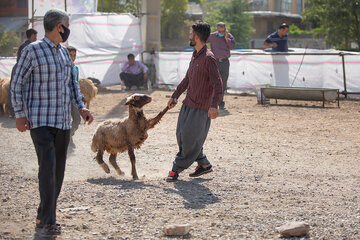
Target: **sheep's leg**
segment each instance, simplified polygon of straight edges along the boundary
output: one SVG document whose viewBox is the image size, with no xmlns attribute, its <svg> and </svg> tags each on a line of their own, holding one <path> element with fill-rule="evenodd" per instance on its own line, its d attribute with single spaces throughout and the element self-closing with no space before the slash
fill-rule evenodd
<svg viewBox="0 0 360 240">
<path fill-rule="evenodd" d="M 148 129 L 154 128 L 155 125 L 158 124 L 163 116 L 169 109 L 168 107 L 165 107 L 157 116 L 147 121 L 149 122 Z"/>
<path fill-rule="evenodd" d="M 89 109 L 90 103 L 90 101 L 87 101 L 86 104 L 86 108 Z"/>
<path fill-rule="evenodd" d="M 118 165 L 116 161 L 116 158 L 117 154 L 111 154 L 109 158 L 109 160 L 110 164 L 114 167 L 118 175 L 124 175 L 124 174 L 123 170 L 122 172 Z"/>
<path fill-rule="evenodd" d="M 136 171 L 136 165 L 135 167 L 136 161 L 135 156 L 133 148 L 129 146 L 128 149 L 128 154 L 130 158 L 132 167 L 131 175 L 132 174 L 134 180 L 135 180 L 139 179 Z"/>
<path fill-rule="evenodd" d="M 103 160 L 103 153 L 105 152 L 101 151 L 99 151 L 98 150 L 97 155 L 95 158 L 97 162 L 106 173 L 110 173 L 110 170 L 108 166 Z"/>
</svg>

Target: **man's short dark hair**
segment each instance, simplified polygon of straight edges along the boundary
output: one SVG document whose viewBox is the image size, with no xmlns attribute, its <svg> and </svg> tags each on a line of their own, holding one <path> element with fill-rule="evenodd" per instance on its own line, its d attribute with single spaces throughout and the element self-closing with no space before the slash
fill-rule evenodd
<svg viewBox="0 0 360 240">
<path fill-rule="evenodd" d="M 37 31 L 36 30 L 31 28 L 31 29 L 26 30 L 26 37 L 29 39 L 33 34 L 37 34 Z"/>
<path fill-rule="evenodd" d="M 131 54 L 128 54 L 127 58 L 130 59 L 131 58 L 135 58 L 134 54 L 130 53 Z"/>
<path fill-rule="evenodd" d="M 289 25 L 285 23 L 282 23 L 279 27 L 279 29 L 282 29 L 289 28 Z"/>
<path fill-rule="evenodd" d="M 201 21 L 196 21 L 192 26 L 192 28 L 195 34 L 199 37 L 202 42 L 206 42 L 210 34 L 211 29 L 209 24 L 205 22 Z"/>
<path fill-rule="evenodd" d="M 67 49 L 69 53 L 71 52 L 75 52 L 76 54 L 77 50 L 76 48 L 72 46 L 68 46 Z"/>
</svg>

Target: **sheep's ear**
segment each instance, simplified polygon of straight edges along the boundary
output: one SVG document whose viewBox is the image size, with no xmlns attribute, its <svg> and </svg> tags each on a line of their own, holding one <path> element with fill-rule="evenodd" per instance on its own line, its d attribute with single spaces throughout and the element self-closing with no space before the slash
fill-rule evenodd
<svg viewBox="0 0 360 240">
<path fill-rule="evenodd" d="M 128 105 L 133 102 L 133 96 L 132 98 L 131 96 L 127 98 L 126 101 L 125 105 Z"/>
</svg>

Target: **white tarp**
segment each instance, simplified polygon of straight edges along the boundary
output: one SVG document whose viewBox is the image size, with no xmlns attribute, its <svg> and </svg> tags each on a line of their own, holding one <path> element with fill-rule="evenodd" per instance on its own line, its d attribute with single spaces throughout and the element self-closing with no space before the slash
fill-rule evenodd
<svg viewBox="0 0 360 240">
<path fill-rule="evenodd" d="M 123 64 L 127 61 L 127 55 L 132 52 L 137 58 L 142 51 L 141 27 L 139 19 L 130 14 L 113 14 L 97 13 L 95 14 L 74 14 L 70 15 L 70 35 L 68 41 L 64 44 L 77 48 L 77 58 L 75 63 L 79 68 L 80 74 L 80 78 L 94 77 L 100 80 L 104 86 L 117 84 L 121 83 L 119 75 Z M 38 38 L 42 38 L 44 34 L 43 25 L 43 21 L 37 21 L 34 28 L 38 31 Z"/>
<path fill-rule="evenodd" d="M 304 50 L 299 49 L 294 52 L 287 54 L 273 54 L 260 51 L 237 52 L 233 51 L 230 60 L 230 69 L 228 81 L 228 87 L 236 89 L 245 88 L 252 88 L 256 85 L 261 84 L 269 84 L 277 86 L 310 87 L 317 88 L 334 88 L 344 90 L 343 75 L 342 58 L 337 51 L 331 50 L 326 50 L 322 51 L 316 50 L 307 50 L 306 55 L 301 54 Z M 156 56 L 157 82 L 164 84 L 172 84 L 177 85 L 184 77 L 186 73 L 192 54 L 191 52 L 158 52 Z M 352 92 L 360 92 L 360 57 L 360 53 L 345 53 L 350 55 L 345 55 L 345 65 L 346 71 L 347 91 Z"/>
<path fill-rule="evenodd" d="M 132 53 L 137 57 L 142 51 L 141 27 L 139 19 L 130 14 L 104 14 L 88 15 L 76 14 L 70 16 L 70 27 L 71 33 L 67 44 L 78 49 L 77 54 L 76 64 L 79 68 L 80 72 L 80 77 L 94 77 L 100 79 L 103 85 L 112 85 L 120 83 L 119 75 L 123 64 L 127 61 L 127 54 Z"/>
<path fill-rule="evenodd" d="M 267 53 L 262 51 L 242 52 L 232 52 L 232 56 L 230 59 L 230 72 L 228 82 L 228 87 L 236 89 L 252 88 L 256 85 L 261 84 L 268 84 L 280 86 L 306 87 L 325 88 L 334 88 L 344 90 L 342 58 L 337 51 L 323 51 L 307 50 L 306 55 L 297 52 L 286 55 L 282 55 Z M 126 60 L 127 51 L 121 51 L 120 48 L 118 54 L 107 52 L 111 50 L 104 50 L 104 56 L 81 56 L 81 51 L 76 64 L 80 67 L 80 77 L 97 77 L 102 83 L 102 85 L 112 85 L 120 83 L 119 76 L 121 66 Z M 157 83 L 175 85 L 179 84 L 185 75 L 191 58 L 192 52 L 156 52 L 154 60 L 157 76 Z M 347 92 L 360 92 L 360 53 L 346 53 L 344 57 L 345 61 Z M 0 77 L 10 76 L 11 69 L 15 62 L 15 58 L 2 58 L 0 61 Z"/>
<path fill-rule="evenodd" d="M 38 0 L 34 1 L 32 0 L 28 0 L 28 13 L 29 19 L 32 18 L 32 9 L 34 9 L 34 16 L 37 17 L 43 17 L 48 10 L 51 9 L 57 8 L 58 9 L 65 10 L 65 0 Z M 71 14 L 74 13 L 93 13 L 97 11 L 97 0 L 66 0 L 66 11 Z M 32 6 L 32 3 L 34 3 L 34 6 Z"/>
</svg>

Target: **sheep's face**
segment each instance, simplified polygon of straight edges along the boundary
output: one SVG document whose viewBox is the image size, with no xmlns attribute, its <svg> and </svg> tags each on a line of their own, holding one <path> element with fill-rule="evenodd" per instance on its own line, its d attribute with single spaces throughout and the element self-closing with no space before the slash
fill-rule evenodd
<svg viewBox="0 0 360 240">
<path fill-rule="evenodd" d="M 125 105 L 128 105 L 133 106 L 137 108 L 141 108 L 148 103 L 150 103 L 152 99 L 150 96 L 144 94 L 140 94 L 136 93 L 128 97 L 126 102 Z"/>
</svg>

